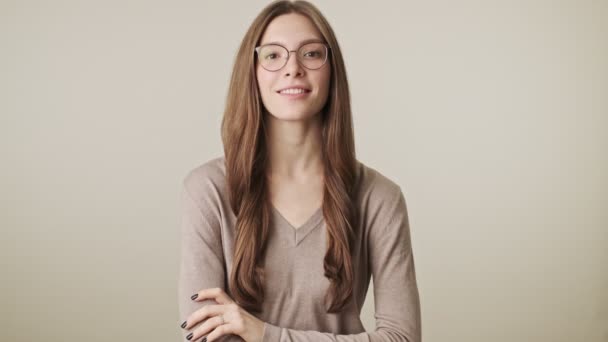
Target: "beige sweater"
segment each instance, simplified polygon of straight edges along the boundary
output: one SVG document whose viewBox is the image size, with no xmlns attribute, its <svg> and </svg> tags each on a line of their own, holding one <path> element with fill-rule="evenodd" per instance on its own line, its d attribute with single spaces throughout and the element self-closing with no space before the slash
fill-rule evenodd
<svg viewBox="0 0 608 342">
<path fill-rule="evenodd" d="M 354 244 L 353 259 L 355 274 L 352 298 L 343 312 L 336 314 L 326 312 L 323 301 L 329 282 L 324 276 L 323 263 L 326 245 L 326 229 L 321 209 L 317 210 L 305 223 L 296 229 L 274 208 L 266 258 L 263 262 L 266 280 L 264 286 L 265 296 L 261 313 L 251 313 L 265 322 L 263 341 L 273 342 L 362 341 L 421 341 L 421 315 L 406 203 L 400 187 L 377 171 L 359 162 L 357 171 L 360 176 L 359 194 L 357 204 L 360 211 L 361 223 L 355 232 L 358 243 Z M 181 229 L 181 261 L 178 284 L 178 297 L 180 322 L 184 321 L 191 313 L 208 304 L 216 304 L 212 299 L 194 303 L 189 297 L 203 288 L 221 287 L 230 295 L 227 282 L 232 269 L 235 217 L 230 208 L 225 180 L 224 157 L 219 157 L 208 161 L 190 171 L 183 181 Z M 374 332 L 366 332 L 360 319 L 360 311 L 365 300 L 371 275 L 373 276 L 376 328 Z M 228 335 L 220 341 L 244 341 L 237 335 Z"/>
</svg>

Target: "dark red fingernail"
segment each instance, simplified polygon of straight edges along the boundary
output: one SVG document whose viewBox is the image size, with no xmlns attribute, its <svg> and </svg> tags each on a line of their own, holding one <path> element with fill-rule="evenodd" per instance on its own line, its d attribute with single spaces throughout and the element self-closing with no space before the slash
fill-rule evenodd
<svg viewBox="0 0 608 342">
<path fill-rule="evenodd" d="M 187 336 L 187 340 L 191 340 L 193 336 L 193 333 L 191 333 Z"/>
<path fill-rule="evenodd" d="M 205 337 L 200 341 L 202 342 L 206 342 L 207 341 L 207 337 Z"/>
<path fill-rule="evenodd" d="M 192 300 L 196 300 L 194 299 L 198 298 L 198 294 L 194 294 L 191 298 Z"/>
<path fill-rule="evenodd" d="M 185 328 L 187 324 L 187 321 L 184 321 L 181 326 L 181 328 Z"/>
</svg>

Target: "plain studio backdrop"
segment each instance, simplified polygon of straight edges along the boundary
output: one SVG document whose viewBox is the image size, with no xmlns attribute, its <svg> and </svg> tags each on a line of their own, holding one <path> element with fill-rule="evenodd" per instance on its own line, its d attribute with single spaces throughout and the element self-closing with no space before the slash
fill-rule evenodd
<svg viewBox="0 0 608 342">
<path fill-rule="evenodd" d="M 351 90 L 358 159 L 388 176 L 401 186 L 407 201 L 421 302 L 424 341 L 608 342 L 608 1 L 452 1 L 314 1 L 334 27 L 345 58 Z M 180 341 L 177 293 L 181 181 L 189 170 L 223 153 L 219 130 L 233 59 L 247 27 L 268 1 L 1 1 L 0 5 L 0 182 L 1 224 L 0 341 Z M 367 331 L 375 330 L 372 286 L 361 316 Z"/>
</svg>

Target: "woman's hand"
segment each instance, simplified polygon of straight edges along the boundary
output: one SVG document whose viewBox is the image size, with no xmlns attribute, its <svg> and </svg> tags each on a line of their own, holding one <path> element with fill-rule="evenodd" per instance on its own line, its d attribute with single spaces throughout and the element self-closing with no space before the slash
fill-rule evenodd
<svg viewBox="0 0 608 342">
<path fill-rule="evenodd" d="M 201 301 L 207 299 L 213 299 L 220 305 L 208 305 L 192 313 L 182 325 L 182 328 L 189 330 L 201 321 L 205 321 L 187 336 L 187 340 L 194 341 L 201 337 L 207 335 L 200 342 L 210 342 L 215 340 L 224 335 L 231 334 L 238 335 L 247 342 L 262 342 L 264 327 L 264 322 L 250 314 L 239 306 L 220 288 L 212 288 L 208 289 L 204 289 L 193 295 L 191 299 L 195 301 Z"/>
</svg>

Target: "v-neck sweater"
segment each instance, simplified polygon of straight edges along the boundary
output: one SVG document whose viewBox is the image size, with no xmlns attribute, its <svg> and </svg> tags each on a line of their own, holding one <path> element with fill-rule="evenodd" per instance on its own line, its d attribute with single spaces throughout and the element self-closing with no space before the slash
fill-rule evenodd
<svg viewBox="0 0 608 342">
<path fill-rule="evenodd" d="M 357 195 L 356 205 L 359 212 L 359 223 L 354 231 L 355 239 L 351 253 L 354 270 L 353 295 L 340 313 L 326 313 L 324 297 L 330 283 L 324 275 L 323 261 L 326 249 L 327 231 L 322 209 L 317 209 L 300 227 L 294 228 L 273 205 L 266 253 L 263 263 L 265 275 L 264 286 L 265 295 L 261 313 L 250 313 L 264 322 L 263 342 L 362 341 L 398 341 L 417 342 L 421 340 L 421 311 L 406 202 L 401 187 L 378 171 L 357 160 Z M 217 304 L 214 300 L 192 301 L 190 297 L 202 289 L 220 287 L 230 296 L 228 284 L 234 253 L 236 218 L 230 207 L 225 176 L 225 158 L 221 156 L 207 161 L 189 171 L 183 180 L 181 195 L 181 255 L 178 285 L 178 298 L 180 322 L 185 320 L 195 311 L 209 304 Z M 374 332 L 366 332 L 360 319 L 360 312 L 365 300 L 371 276 L 373 281 L 376 327 Z M 244 341 L 239 335 L 226 335 L 218 341 Z"/>
</svg>

